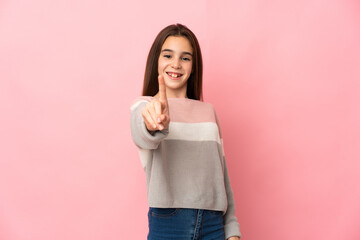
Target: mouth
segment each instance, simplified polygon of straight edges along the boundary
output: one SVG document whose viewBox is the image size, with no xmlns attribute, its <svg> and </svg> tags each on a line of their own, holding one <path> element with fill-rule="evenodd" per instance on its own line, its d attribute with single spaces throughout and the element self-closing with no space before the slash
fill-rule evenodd
<svg viewBox="0 0 360 240">
<path fill-rule="evenodd" d="M 182 76 L 184 75 L 179 73 L 173 72 L 166 72 L 166 73 L 170 78 L 174 79 L 178 79 Z"/>
</svg>

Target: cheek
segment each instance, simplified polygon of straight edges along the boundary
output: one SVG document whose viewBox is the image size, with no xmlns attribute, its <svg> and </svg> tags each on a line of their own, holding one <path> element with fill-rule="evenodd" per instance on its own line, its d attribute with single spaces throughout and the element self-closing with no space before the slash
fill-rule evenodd
<svg viewBox="0 0 360 240">
<path fill-rule="evenodd" d="M 165 65 L 164 61 L 159 60 L 158 63 L 158 71 L 159 73 L 163 72 L 164 69 L 166 64 Z"/>
<path fill-rule="evenodd" d="M 192 71 L 192 63 L 188 63 L 190 64 L 186 64 L 185 69 L 186 67 L 186 71 L 190 74 Z"/>
</svg>

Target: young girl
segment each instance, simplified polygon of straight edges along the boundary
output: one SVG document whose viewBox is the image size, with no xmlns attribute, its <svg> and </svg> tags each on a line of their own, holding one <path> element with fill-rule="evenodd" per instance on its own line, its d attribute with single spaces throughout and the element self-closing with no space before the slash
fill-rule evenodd
<svg viewBox="0 0 360 240">
<path fill-rule="evenodd" d="M 131 130 L 133 139 L 138 148 L 142 165 L 146 173 L 147 193 L 149 208 L 148 216 L 149 226 L 148 240 L 166 240 L 170 239 L 183 240 L 225 240 L 238 240 L 241 236 L 237 219 L 235 215 L 235 204 L 222 145 L 222 138 L 219 121 L 214 108 L 211 104 L 202 101 L 202 57 L 198 41 L 194 34 L 184 25 L 177 24 L 168 26 L 159 33 L 150 50 L 147 61 L 143 89 L 143 96 L 136 99 L 131 107 Z"/>
</svg>

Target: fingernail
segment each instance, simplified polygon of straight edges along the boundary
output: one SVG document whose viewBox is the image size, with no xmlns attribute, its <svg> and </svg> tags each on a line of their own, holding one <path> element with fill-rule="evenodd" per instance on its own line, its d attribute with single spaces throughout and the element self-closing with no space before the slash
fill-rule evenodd
<svg viewBox="0 0 360 240">
<path fill-rule="evenodd" d="M 160 118 L 157 118 L 157 120 L 160 124 L 161 121 Z"/>
<path fill-rule="evenodd" d="M 163 126 L 161 125 L 159 125 L 159 129 L 162 130 L 163 130 Z"/>
<path fill-rule="evenodd" d="M 156 128 L 156 124 L 153 124 L 153 127 Z"/>
</svg>

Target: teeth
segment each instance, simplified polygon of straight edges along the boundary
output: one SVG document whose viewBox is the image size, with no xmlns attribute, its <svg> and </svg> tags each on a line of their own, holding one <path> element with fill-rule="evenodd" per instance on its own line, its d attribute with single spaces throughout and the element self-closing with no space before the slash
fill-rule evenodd
<svg viewBox="0 0 360 240">
<path fill-rule="evenodd" d="M 169 73 L 170 76 L 176 78 L 174 77 L 179 77 L 180 75 L 181 74 L 177 75 L 179 74 Z"/>
</svg>

